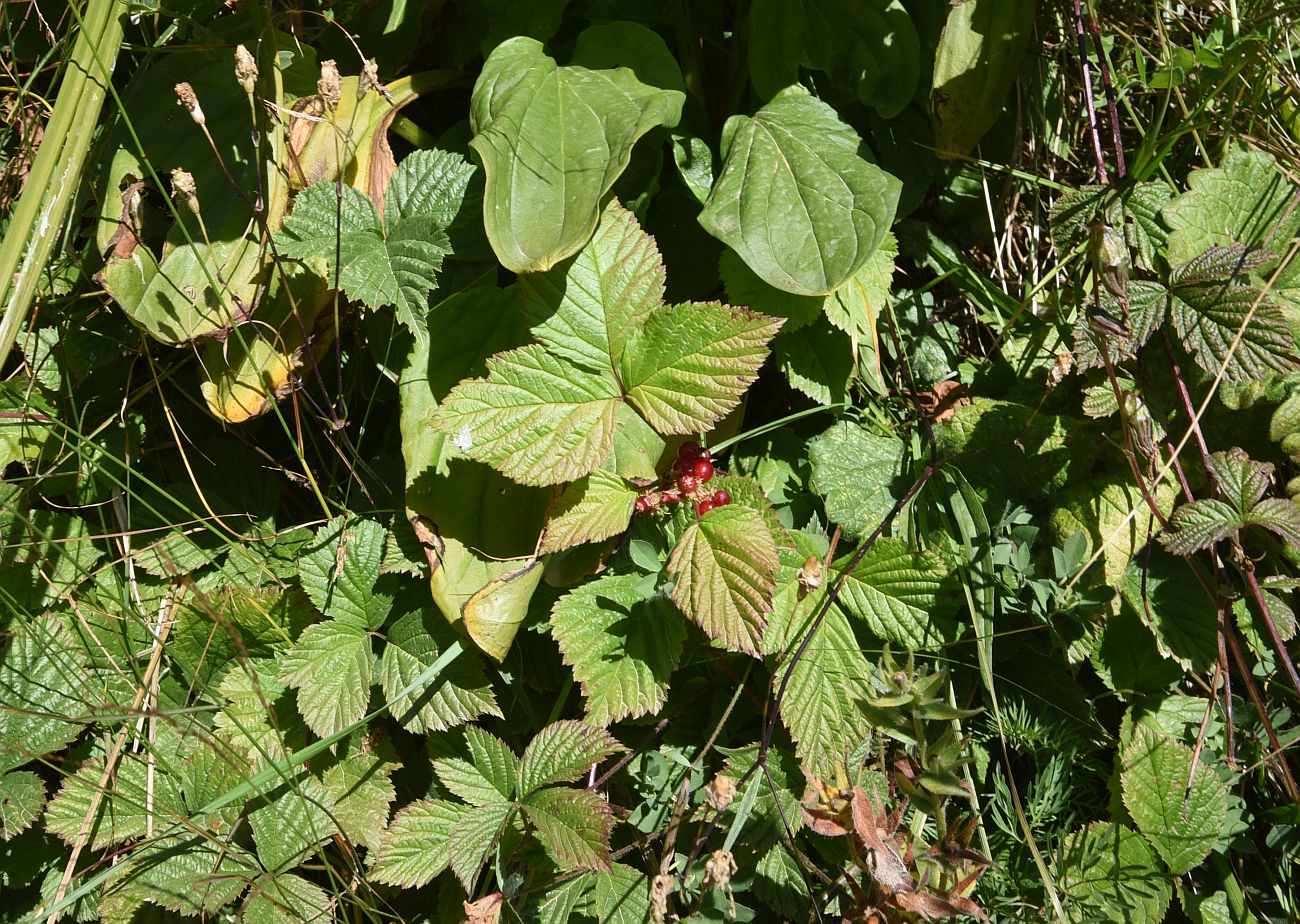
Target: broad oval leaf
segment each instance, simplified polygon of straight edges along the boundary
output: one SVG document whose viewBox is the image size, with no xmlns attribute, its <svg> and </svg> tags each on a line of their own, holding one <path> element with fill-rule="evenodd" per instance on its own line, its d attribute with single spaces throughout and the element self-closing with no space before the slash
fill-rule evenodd
<svg viewBox="0 0 1300 924">
<path fill-rule="evenodd" d="M 812 470 L 811 488 L 825 498 L 827 515 L 850 535 L 864 535 L 875 529 L 906 491 L 906 447 L 897 437 L 879 435 L 849 421 L 842 421 L 812 440 L 807 448 Z"/>
<path fill-rule="evenodd" d="M 1057 881 L 1071 924 L 1093 924 L 1097 922 L 1113 922 L 1117 924 L 1161 924 L 1170 900 L 1170 887 L 1155 855 L 1140 835 L 1126 826 L 1106 822 L 1093 824 L 1066 837 L 1054 862 Z"/>
<path fill-rule="evenodd" d="M 735 650 L 757 655 L 767 613 L 771 611 L 778 555 L 775 539 L 759 511 L 737 505 L 714 509 L 689 527 L 673 550 L 668 563 L 668 572 L 676 581 L 672 596 L 679 608 L 707 634 Z"/>
<path fill-rule="evenodd" d="M 760 277 L 776 288 L 802 295 L 828 295 L 852 277 L 880 246 L 894 218 L 902 183 L 858 154 L 860 138 L 829 106 L 795 85 L 783 91 L 753 116 L 732 116 L 723 128 L 723 166 L 699 219 L 708 232 L 733 248 Z"/>
<path fill-rule="evenodd" d="M 521 804 L 522 812 L 536 828 L 538 838 L 562 869 L 579 869 L 605 871 L 610 870 L 610 855 L 609 838 L 614 822 L 609 805 L 599 794 L 591 791 L 555 787 L 536 792 Z"/>
<path fill-rule="evenodd" d="M 534 38 L 517 37 L 500 44 L 488 57 L 473 90 L 470 117 L 475 136 L 469 144 L 483 165 L 486 176 L 484 220 L 489 240 L 502 265 L 517 273 L 542 272 L 579 250 L 597 226 L 601 200 L 628 164 L 634 143 L 654 126 L 674 126 L 679 119 L 685 98 L 682 92 L 654 88 L 641 83 L 631 69 L 601 70 L 557 66 Z"/>
</svg>

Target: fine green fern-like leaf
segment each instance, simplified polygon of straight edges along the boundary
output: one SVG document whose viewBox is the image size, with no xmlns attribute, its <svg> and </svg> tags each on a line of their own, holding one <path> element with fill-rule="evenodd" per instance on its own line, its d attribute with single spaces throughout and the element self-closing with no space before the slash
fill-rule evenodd
<svg viewBox="0 0 1300 924">
<path fill-rule="evenodd" d="M 364 716 L 369 699 L 374 662 L 370 636 L 359 626 L 332 620 L 309 627 L 281 661 L 281 676 L 285 683 L 298 690 L 298 709 L 310 728 L 319 735 L 328 736 Z"/>
<path fill-rule="evenodd" d="M 533 793 L 520 804 L 525 816 L 536 828 L 538 838 L 561 869 L 610 870 L 609 838 L 613 825 L 613 818 L 608 803 L 593 791 L 561 788 L 546 788 Z"/>
<path fill-rule="evenodd" d="M 575 780 L 590 770 L 590 766 L 625 748 L 605 730 L 584 722 L 566 720 L 554 723 L 542 729 L 527 746 L 519 762 L 517 791 L 523 798 L 541 787 Z"/>
<path fill-rule="evenodd" d="M 676 582 L 672 598 L 680 609 L 708 635 L 720 640 L 733 649 L 757 655 L 775 584 L 774 574 L 779 560 L 775 539 L 758 511 L 737 504 L 713 510 L 687 529 L 670 556 L 668 571 Z"/>
<path fill-rule="evenodd" d="M 374 629 L 383 624 L 392 600 L 373 591 L 384 557 L 387 531 L 373 520 L 350 517 L 338 517 L 323 526 L 305 549 L 299 563 L 301 582 L 312 602 L 321 613 L 357 627 Z"/>
<path fill-rule="evenodd" d="M 330 276 L 351 297 L 375 308 L 393 305 L 398 319 L 418 338 L 428 336 L 418 317 L 424 312 L 426 295 L 434 288 L 444 258 L 452 252 L 446 231 L 460 207 L 474 169 L 458 155 L 442 151 L 416 151 L 404 159 L 389 184 L 383 218 L 369 199 L 350 186 L 321 181 L 300 193 L 277 241 L 281 253 L 301 259 L 324 257 Z"/>
<path fill-rule="evenodd" d="M 472 807 L 441 800 L 424 800 L 412 804 L 399 811 L 381 838 L 378 850 L 373 856 L 370 875 L 376 882 L 410 888 L 426 885 L 449 866 L 449 843 L 452 830 L 458 821 L 475 811 Z"/>
<path fill-rule="evenodd" d="M 661 597 L 646 598 L 639 588 L 643 574 L 607 575 L 574 589 L 556 603 L 551 615 L 551 631 L 565 660 L 572 668 L 586 700 L 588 721 L 604 726 L 619 720 L 658 712 L 666 698 L 669 676 L 676 667 L 685 637 L 685 623 L 666 600 Z"/>
</svg>

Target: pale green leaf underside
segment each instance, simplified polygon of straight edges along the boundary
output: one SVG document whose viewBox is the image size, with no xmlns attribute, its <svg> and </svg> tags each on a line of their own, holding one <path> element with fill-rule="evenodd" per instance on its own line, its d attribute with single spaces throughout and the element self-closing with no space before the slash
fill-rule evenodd
<svg viewBox="0 0 1300 924">
<path fill-rule="evenodd" d="M 733 649 L 756 655 L 775 586 L 774 573 L 778 563 L 776 543 L 761 514 L 750 508 L 733 505 L 713 510 L 689 527 L 670 555 L 667 572 L 676 580 L 672 598 L 680 609 L 707 634 Z"/>
<path fill-rule="evenodd" d="M 282 660 L 281 677 L 288 685 L 298 690 L 298 709 L 310 728 L 319 735 L 327 736 L 361 718 L 365 713 L 369 699 L 374 660 L 370 636 L 361 628 L 340 622 L 328 621 L 308 627 Z"/>
</svg>

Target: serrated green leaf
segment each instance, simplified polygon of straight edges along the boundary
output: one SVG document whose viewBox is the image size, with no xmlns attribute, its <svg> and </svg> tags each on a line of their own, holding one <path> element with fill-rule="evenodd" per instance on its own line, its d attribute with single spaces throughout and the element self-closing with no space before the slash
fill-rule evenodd
<svg viewBox="0 0 1300 924">
<path fill-rule="evenodd" d="M 485 168 L 484 224 L 499 262 L 516 273 L 544 272 L 578 250 L 597 227 L 602 199 L 626 167 L 635 141 L 655 126 L 674 126 L 680 117 L 684 93 L 645 86 L 627 69 L 593 71 L 583 67 L 557 67 L 537 40 L 520 36 L 499 44 L 487 58 L 472 93 L 470 119 L 475 135 L 470 144 Z"/>
<path fill-rule="evenodd" d="M 443 259 L 451 253 L 451 243 L 446 233 L 460 207 L 474 169 L 457 154 L 440 151 L 416 151 L 406 157 L 394 173 L 386 192 L 383 220 L 371 200 L 351 187 L 324 180 L 300 192 L 277 240 L 281 253 L 294 258 L 324 257 L 340 287 L 351 297 L 375 308 L 393 305 L 398 320 L 418 338 L 426 334 L 420 321 L 428 294 L 434 288 Z"/>
<path fill-rule="evenodd" d="M 1110 823 L 1095 823 L 1068 836 L 1063 843 L 1054 863 L 1057 886 L 1061 893 L 1069 920 L 1081 924 L 1103 921 L 1119 924 L 1161 924 L 1169 903 L 1171 891 L 1155 855 L 1139 834 L 1124 826 Z"/>
<path fill-rule="evenodd" d="M 722 140 L 723 166 L 698 221 L 708 232 L 733 248 L 760 277 L 778 289 L 805 295 L 828 295 L 854 275 L 880 246 L 892 222 L 901 189 L 899 181 L 858 155 L 859 137 L 831 108 L 797 85 L 783 90 L 753 116 L 734 115 L 725 123 Z"/>
<path fill-rule="evenodd" d="M 1278 498 L 1267 498 L 1254 505 L 1247 516 L 1246 523 L 1267 529 L 1283 539 L 1292 548 L 1300 547 L 1300 508 L 1293 500 Z"/>
<path fill-rule="evenodd" d="M 500 354 L 487 360 L 488 377 L 463 382 L 452 390 L 433 417 L 434 425 L 468 456 L 492 465 L 517 482 L 541 486 L 575 480 L 594 470 L 612 449 L 619 391 L 612 375 L 588 372 L 565 363 L 536 344 Z"/>
<path fill-rule="evenodd" d="M 465 728 L 465 741 L 475 769 L 493 786 L 503 799 L 508 800 L 515 796 L 521 761 L 504 741 L 499 738 L 475 726 Z"/>
<path fill-rule="evenodd" d="M 353 627 L 374 629 L 382 625 L 392 601 L 388 597 L 374 593 L 374 586 L 379 577 L 387 535 L 382 525 L 372 520 L 344 516 L 333 519 L 320 528 L 312 542 L 304 548 L 299 564 L 302 586 L 319 611 Z"/>
<path fill-rule="evenodd" d="M 1217 499 L 1207 498 L 1183 505 L 1175 510 L 1168 524 L 1169 531 L 1160 536 L 1160 541 L 1170 553 L 1177 555 L 1185 555 L 1207 548 L 1237 532 L 1243 525 L 1237 513 L 1231 505 Z"/>
<path fill-rule="evenodd" d="M 589 723 L 571 720 L 561 720 L 545 727 L 530 741 L 519 762 L 517 792 L 523 798 L 541 787 L 573 781 L 590 771 L 592 765 L 625 748 L 607 731 Z"/>
<path fill-rule="evenodd" d="M 121 757 L 97 807 L 90 831 L 90 845 L 97 849 L 144 836 L 151 824 L 156 831 L 185 814 L 178 780 L 166 771 L 167 761 L 155 766 L 152 781 L 145 755 L 126 754 Z M 51 800 L 46 812 L 45 827 L 69 844 L 75 843 L 99 787 L 103 771 L 103 758 L 93 758 L 83 763 L 76 773 L 65 778 L 59 791 Z"/>
<path fill-rule="evenodd" d="M 46 615 L 31 620 L 21 627 L 4 652 L 0 665 L 0 773 L 16 768 L 32 759 L 60 748 L 78 736 L 83 728 L 81 723 L 58 718 L 63 715 L 70 719 L 88 714 L 92 703 L 103 702 L 102 692 L 96 697 L 87 681 L 85 659 L 75 645 L 68 631 L 55 615 Z"/>
<path fill-rule="evenodd" d="M 370 870 L 370 877 L 377 882 L 415 889 L 426 884 L 448 868 L 451 831 L 457 822 L 476 811 L 471 807 L 441 800 L 423 800 L 407 806 L 398 812 L 382 836 Z"/>
<path fill-rule="evenodd" d="M 1271 372 L 1289 373 L 1298 367 L 1294 341 L 1282 310 L 1259 289 L 1249 285 L 1210 284 L 1175 288 L 1170 303 L 1170 319 L 1184 346 L 1191 352 L 1202 369 L 1216 375 L 1222 366 L 1226 382 L 1243 382 L 1260 378 Z M 1230 358 L 1228 352 L 1235 340 L 1237 345 Z"/>
<path fill-rule="evenodd" d="M 609 838 L 614 822 L 608 803 L 595 792 L 555 787 L 532 792 L 521 804 L 521 809 L 527 819 L 535 826 L 538 839 L 562 869 L 581 869 L 606 871 L 610 869 Z"/>
<path fill-rule="evenodd" d="M 587 720 L 604 727 L 621 720 L 658 712 L 665 702 L 669 677 L 677 665 L 685 635 L 685 623 L 662 596 L 647 599 L 640 589 L 640 573 L 602 576 L 569 592 L 553 606 L 550 628 L 566 664 L 570 665 L 586 699 Z"/>
<path fill-rule="evenodd" d="M 467 892 L 472 894 L 478 874 L 509 818 L 515 812 L 515 805 L 507 803 L 496 803 L 478 807 L 460 816 L 452 826 L 447 847 L 450 868 Z"/>
<path fill-rule="evenodd" d="M 767 345 L 781 325 L 777 320 L 739 308 L 718 304 L 688 303 L 664 308 L 651 314 L 624 354 L 621 372 L 628 397 L 644 417 L 661 434 L 689 434 L 709 428 L 736 407 L 741 396 L 755 378 L 767 354 Z"/>
<path fill-rule="evenodd" d="M 772 342 L 772 351 L 778 366 L 792 387 L 820 404 L 827 405 L 844 402 L 854 369 L 852 342 L 847 335 L 823 322 L 789 331 L 782 331 Z"/>
<path fill-rule="evenodd" d="M 0 840 L 9 841 L 33 824 L 40 814 L 45 802 L 45 786 L 39 777 L 31 771 L 15 771 L 0 775 Z"/>
<path fill-rule="evenodd" d="M 864 535 L 875 529 L 906 490 L 905 447 L 896 437 L 878 435 L 850 422 L 842 421 L 809 442 L 808 454 L 812 467 L 811 488 L 825 497 L 827 515 L 850 535 Z"/>
<path fill-rule="evenodd" d="M 863 620 L 875 636 L 910 649 L 933 647 L 951 639 L 955 631 L 950 606 L 946 604 L 942 592 L 949 570 L 934 553 L 914 551 L 904 540 L 888 538 L 878 540 L 853 571 L 847 575 L 840 598 L 841 605 L 849 615 Z M 834 565 L 835 571 L 844 568 L 848 563 L 847 557 Z"/>
<path fill-rule="evenodd" d="M 1184 670 L 1198 672 L 1209 670 L 1218 657 L 1218 617 L 1215 603 L 1194 578 L 1187 564 L 1153 547 L 1150 554 L 1132 562 L 1127 570 L 1121 590 L 1129 606 L 1153 634 L 1161 654 L 1178 662 Z"/>
<path fill-rule="evenodd" d="M 1131 742 L 1120 758 L 1120 782 L 1124 803 L 1141 833 L 1146 837 L 1175 875 L 1186 873 L 1201 863 L 1216 845 L 1226 817 L 1228 788 L 1203 760 L 1199 761 L 1191 748 L 1156 733 L 1143 726 L 1137 726 Z"/>
<path fill-rule="evenodd" d="M 259 860 L 271 872 L 286 872 L 309 859 L 337 830 L 332 817 L 332 799 L 318 780 L 310 776 L 302 776 L 276 788 L 259 800 L 261 804 L 250 813 L 249 819 Z"/>
<path fill-rule="evenodd" d="M 374 661 L 370 636 L 363 628 L 346 623 L 328 620 L 309 627 L 285 655 L 281 663 L 281 676 L 285 683 L 298 690 L 297 700 L 300 713 L 312 730 L 322 736 L 328 736 L 362 717 L 369 701 Z"/>
<path fill-rule="evenodd" d="M 776 542 L 759 511 L 733 504 L 711 511 L 688 528 L 673 550 L 668 563 L 668 573 L 676 582 L 672 596 L 679 609 L 709 635 L 733 649 L 756 655 L 775 588 L 775 572 L 778 562 Z"/>
<path fill-rule="evenodd" d="M 324 924 L 334 919 L 331 897 L 319 886 L 297 875 L 281 873 L 261 875 L 253 884 L 243 906 L 240 919 L 243 924 Z"/>
<path fill-rule="evenodd" d="M 279 662 L 268 658 L 247 660 L 228 672 L 219 687 L 219 695 L 227 701 L 215 717 L 214 724 L 222 733 L 223 740 L 229 742 L 251 766 L 259 767 L 269 760 L 281 760 L 298 744 L 305 743 L 306 729 L 291 701 L 279 702 L 288 687 L 280 678 Z"/>
<path fill-rule="evenodd" d="M 255 859 L 240 847 L 223 839 L 181 834 L 148 840 L 135 847 L 115 869 L 104 885 L 101 901 L 101 912 L 106 919 L 130 919 L 130 910 L 148 902 L 187 916 L 210 914 L 234 899 L 260 872 Z"/>
<path fill-rule="evenodd" d="M 332 816 L 341 834 L 351 843 L 366 846 L 373 850 L 377 849 L 388 820 L 389 808 L 396 798 L 396 790 L 389 776 L 401 766 L 374 753 L 361 753 L 346 758 L 328 767 L 322 775 L 322 784 L 332 807 Z"/>
<path fill-rule="evenodd" d="M 622 477 L 598 468 L 589 475 L 570 484 L 556 500 L 543 535 L 540 553 L 544 554 L 562 550 L 582 543 L 602 540 L 625 532 L 630 522 L 637 493 Z"/>
<path fill-rule="evenodd" d="M 494 694 L 477 655 L 468 652 L 462 654 L 431 682 L 400 697 L 398 693 L 405 689 L 455 641 L 455 632 L 447 622 L 422 609 L 404 614 L 387 631 L 387 643 L 379 661 L 379 678 L 391 714 L 410 732 L 443 731 L 483 715 L 502 716 Z"/>
<path fill-rule="evenodd" d="M 432 760 L 432 767 L 440 785 L 447 791 L 473 806 L 481 806 L 500 802 L 511 797 L 513 781 L 506 787 L 507 791 L 503 792 L 472 762 L 460 757 L 443 757 Z"/>
</svg>

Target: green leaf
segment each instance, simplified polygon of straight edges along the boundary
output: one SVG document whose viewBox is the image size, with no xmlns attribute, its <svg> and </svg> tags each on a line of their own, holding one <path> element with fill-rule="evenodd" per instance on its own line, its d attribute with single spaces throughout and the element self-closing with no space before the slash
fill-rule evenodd
<svg viewBox="0 0 1300 924">
<path fill-rule="evenodd" d="M 1121 825 L 1098 822 L 1075 832 L 1065 839 L 1054 862 L 1057 886 L 1061 893 L 1069 920 L 1081 924 L 1105 921 L 1117 924 L 1161 924 L 1170 900 L 1171 890 L 1158 864 L 1158 859 L 1139 834 Z"/>
<path fill-rule="evenodd" d="M 498 792 L 503 799 L 509 800 L 515 796 L 521 761 L 502 740 L 475 726 L 468 726 L 464 733 L 474 769 Z"/>
<path fill-rule="evenodd" d="M 39 777 L 31 771 L 16 771 L 0 775 L 0 840 L 9 841 L 33 824 L 40 814 L 45 802 L 45 786 Z"/>
<path fill-rule="evenodd" d="M 1263 377 L 1270 372 L 1292 372 L 1298 367 L 1294 342 L 1282 309 L 1259 289 L 1250 285 L 1209 284 L 1181 286 L 1173 289 L 1170 310 L 1172 324 L 1183 344 L 1192 354 L 1201 368 L 1214 375 L 1224 367 L 1224 380 L 1232 382 L 1245 382 Z M 1230 359 L 1227 351 L 1245 328 Z"/>
<path fill-rule="evenodd" d="M 515 810 L 515 806 L 507 803 L 485 805 L 463 815 L 453 824 L 448 841 L 449 866 L 468 894 L 473 893 L 478 874 L 508 820 Z"/>
<path fill-rule="evenodd" d="M 608 871 L 610 867 L 609 838 L 614 822 L 608 803 L 595 792 L 556 787 L 534 792 L 521 803 L 521 809 L 526 818 L 535 826 L 538 839 L 561 868 L 566 870 L 579 869 Z"/>
<path fill-rule="evenodd" d="M 593 373 L 570 365 L 535 344 L 493 356 L 487 363 L 488 377 L 463 382 L 450 393 L 434 415 L 433 422 L 464 454 L 491 465 L 521 484 L 544 486 L 578 479 L 595 469 L 612 449 L 619 391 L 613 375 Z"/>
<path fill-rule="evenodd" d="M 931 95 L 931 116 L 936 146 L 941 156 L 958 157 L 968 154 L 997 120 L 1017 77 L 1033 27 L 1036 0 L 959 0 L 950 10 L 936 50 Z"/>
<path fill-rule="evenodd" d="M 472 762 L 461 757 L 438 757 L 432 761 L 433 770 L 442 788 L 473 806 L 479 807 L 500 802 L 511 797 L 513 793 L 513 772 L 501 789 Z"/>
<path fill-rule="evenodd" d="M 186 833 L 147 840 L 134 847 L 105 882 L 101 900 L 101 912 L 106 920 L 129 920 L 131 910 L 147 901 L 186 916 L 210 915 L 235 898 L 260 871 L 254 858 L 227 838 L 193 835 Z"/>
<path fill-rule="evenodd" d="M 732 410 L 756 376 L 767 354 L 767 344 L 778 331 L 781 322 L 747 310 L 718 304 L 685 303 L 652 313 L 625 352 L 621 371 L 629 399 L 650 424 L 662 434 L 688 434 L 708 429 Z"/>
<path fill-rule="evenodd" d="M 1203 760 L 1199 761 L 1191 748 L 1139 725 L 1135 729 L 1133 740 L 1123 752 L 1120 762 L 1120 781 L 1124 804 L 1137 826 L 1175 875 L 1186 873 L 1201 863 L 1216 845 L 1227 815 L 1227 787 Z"/>
<path fill-rule="evenodd" d="M 261 799 L 262 804 L 250 813 L 249 819 L 259 860 L 270 872 L 286 872 L 309 859 L 337 830 L 332 817 L 332 799 L 318 780 L 310 776 L 302 776 L 273 790 Z"/>
<path fill-rule="evenodd" d="M 375 753 L 363 751 L 331 765 L 322 773 L 322 783 L 332 809 L 332 815 L 341 834 L 351 843 L 377 849 L 388 820 L 389 808 L 396 798 L 396 790 L 389 776 L 401 766 Z"/>
<path fill-rule="evenodd" d="M 825 497 L 827 515 L 851 536 L 868 534 L 880 524 L 906 489 L 906 450 L 902 442 L 893 436 L 880 436 L 848 421 L 841 421 L 811 441 L 808 447 L 808 456 L 812 466 L 811 489 Z"/>
<path fill-rule="evenodd" d="M 150 827 L 149 806 L 153 811 L 152 824 L 155 831 L 185 814 L 178 780 L 167 772 L 167 755 L 155 766 L 152 782 L 146 756 L 130 754 L 121 757 L 97 807 L 90 831 L 90 846 L 98 849 L 144 836 Z M 84 762 L 77 772 L 65 778 L 59 791 L 51 800 L 46 813 L 45 828 L 70 844 L 75 843 L 99 787 L 104 768 L 103 759 L 96 757 Z"/>
<path fill-rule="evenodd" d="M 310 728 L 319 735 L 328 736 L 361 718 L 365 713 L 369 700 L 374 659 L 370 637 L 363 628 L 348 623 L 328 621 L 309 627 L 285 655 L 281 664 L 281 677 L 289 686 L 298 690 L 298 709 Z"/>
<path fill-rule="evenodd" d="M 776 288 L 803 295 L 828 295 L 852 277 L 881 245 L 893 219 L 901 188 L 899 181 L 859 156 L 860 140 L 855 131 L 839 119 L 832 108 L 796 86 L 784 90 L 752 117 L 736 115 L 726 121 L 722 138 L 723 166 L 699 219 L 705 230 L 734 249 L 759 276 Z"/>
<path fill-rule="evenodd" d="M 1246 519 L 1247 525 L 1259 526 L 1269 530 L 1281 538 L 1292 548 L 1300 547 L 1300 508 L 1292 499 L 1268 498 L 1259 502 L 1252 507 Z"/>
<path fill-rule="evenodd" d="M 369 875 L 376 882 L 408 888 L 417 888 L 431 881 L 448 867 L 451 832 L 456 823 L 478 810 L 468 806 L 440 800 L 423 800 L 408 805 L 397 813 L 383 835 L 373 859 Z"/>
<path fill-rule="evenodd" d="M 390 712 L 407 730 L 418 734 L 431 731 L 444 731 L 483 715 L 502 716 L 494 694 L 478 657 L 468 652 L 462 654 L 432 681 L 404 695 L 399 696 L 456 638 L 454 630 L 444 621 L 422 609 L 403 614 L 388 630 L 387 643 L 378 663 L 379 678 Z"/>
<path fill-rule="evenodd" d="M 70 719 L 89 714 L 92 704 L 103 701 L 102 691 L 97 697 L 86 680 L 86 663 L 67 630 L 55 615 L 47 615 L 33 619 L 21 627 L 5 651 L 0 662 L 0 746 L 0 773 L 16 768 L 30 760 L 61 748 L 79 735 L 84 726 Z"/>
<path fill-rule="evenodd" d="M 279 662 L 268 658 L 248 660 L 229 671 L 218 687 L 219 699 L 227 701 L 215 717 L 214 724 L 222 734 L 222 740 L 229 743 L 251 766 L 260 767 L 269 760 L 282 760 L 301 741 L 305 743 L 306 729 L 291 702 L 279 702 L 288 688 L 280 677 Z"/>
<path fill-rule="evenodd" d="M 597 541 L 615 536 L 625 531 L 630 523 L 637 492 L 622 478 L 611 472 L 597 469 L 589 475 L 570 484 L 556 500 L 546 527 L 539 551 L 543 554 L 558 551 L 587 542 Z"/>
<path fill-rule="evenodd" d="M 331 898 L 321 887 L 297 875 L 282 873 L 261 875 L 253 884 L 243 906 L 240 919 L 243 924 L 323 924 L 334 919 Z"/>
<path fill-rule="evenodd" d="M 1203 499 L 1178 507 L 1169 521 L 1169 530 L 1159 538 L 1169 552 L 1176 555 L 1185 555 L 1208 548 L 1220 541 L 1236 533 L 1243 525 L 1238 514 L 1231 505 L 1217 499 Z"/>
<path fill-rule="evenodd" d="M 915 27 L 903 4 L 892 0 L 755 0 L 750 9 L 748 31 L 750 73 L 758 94 L 767 100 L 798 81 L 800 68 L 824 72 L 888 119 L 898 114 L 911 99 L 919 76 L 921 53 Z"/>
<path fill-rule="evenodd" d="M 376 629 L 382 624 L 392 602 L 388 597 L 374 593 L 384 555 L 386 532 L 383 526 L 372 520 L 344 516 L 333 519 L 319 529 L 311 543 L 304 550 L 298 565 L 301 582 L 310 599 L 320 612 L 352 627 Z"/>
<path fill-rule="evenodd" d="M 1218 655 L 1218 622 L 1216 604 L 1195 579 L 1187 563 L 1154 547 L 1150 554 L 1134 560 L 1129 566 L 1121 589 L 1127 603 L 1151 631 L 1161 654 L 1178 662 L 1185 671 L 1199 672 L 1210 670 Z"/>
<path fill-rule="evenodd" d="M 1261 500 L 1273 477 L 1274 465 L 1253 461 L 1241 448 L 1236 447 L 1226 452 L 1215 452 L 1210 459 L 1211 473 L 1225 500 L 1208 498 L 1184 504 L 1178 508 L 1170 519 L 1168 530 L 1160 539 L 1170 553 L 1183 555 L 1207 548 L 1247 526 L 1256 525 L 1272 531 L 1292 545 L 1300 544 L 1300 508 L 1290 501 L 1276 498 Z"/>
<path fill-rule="evenodd" d="M 666 699 L 669 677 L 676 668 L 685 636 L 685 624 L 663 597 L 646 598 L 639 590 L 641 573 L 606 575 L 570 591 L 555 604 L 551 617 L 551 631 L 586 700 L 587 720 L 602 727 L 621 720 L 659 712 Z"/>
<path fill-rule="evenodd" d="M 951 639 L 956 632 L 947 596 L 942 593 L 949 570 L 934 552 L 913 550 L 902 539 L 882 538 L 877 541 L 846 579 L 840 599 L 841 606 L 852 616 L 864 621 L 872 633 L 882 639 L 910 649 L 933 647 Z M 849 564 L 847 557 L 834 564 L 834 570 L 841 570 Z"/>
<path fill-rule="evenodd" d="M 419 338 L 425 334 L 420 320 L 428 294 L 434 288 L 443 259 L 452 252 L 446 229 L 457 215 L 474 169 L 457 154 L 441 151 L 416 151 L 406 157 L 393 175 L 386 192 L 382 219 L 373 202 L 354 188 L 329 181 L 318 182 L 297 195 L 293 209 L 276 241 L 282 254 L 303 259 L 323 257 L 340 286 L 348 295 L 374 309 L 392 305 L 400 322 Z"/>
<path fill-rule="evenodd" d="M 576 780 L 590 771 L 592 765 L 625 748 L 608 732 L 592 724 L 571 720 L 563 720 L 551 724 L 539 731 L 526 748 L 519 763 L 517 791 L 524 798 L 542 787 Z"/>
<path fill-rule="evenodd" d="M 676 581 L 671 597 L 681 611 L 711 637 L 719 640 L 732 649 L 756 655 L 775 587 L 774 575 L 778 562 L 776 543 L 760 512 L 735 504 L 711 511 L 688 528 L 673 550 L 668 563 L 668 573 Z"/>
<path fill-rule="evenodd" d="M 685 85 L 681 70 L 671 51 L 660 34 L 640 23 L 628 21 L 616 21 L 590 26 L 580 32 L 569 65 L 577 65 L 593 70 L 629 68 L 643 84 L 684 93 Z"/>
<path fill-rule="evenodd" d="M 628 164 L 634 143 L 653 127 L 676 125 L 685 99 L 684 93 L 645 86 L 630 69 L 592 71 L 582 67 L 558 67 L 534 38 L 516 37 L 496 46 L 485 62 L 472 93 L 470 119 L 475 136 L 469 144 L 485 169 L 484 222 L 489 239 L 502 265 L 518 274 L 545 271 L 580 249 L 598 225 L 601 201 Z"/>
<path fill-rule="evenodd" d="M 843 333 L 824 322 L 780 333 L 772 342 L 772 351 L 778 365 L 792 387 L 820 404 L 827 405 L 845 402 L 854 367 L 854 360 L 851 339 Z"/>
<path fill-rule="evenodd" d="M 651 914 L 650 891 L 645 874 L 639 870 L 620 863 L 614 863 L 607 872 L 593 874 L 593 895 L 596 919 L 607 924 L 643 924 Z"/>
</svg>

